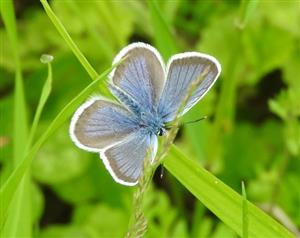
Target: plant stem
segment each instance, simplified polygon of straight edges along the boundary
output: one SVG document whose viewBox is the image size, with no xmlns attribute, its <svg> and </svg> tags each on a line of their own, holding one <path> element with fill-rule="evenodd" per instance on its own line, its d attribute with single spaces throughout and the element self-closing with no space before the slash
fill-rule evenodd
<svg viewBox="0 0 300 238">
<path fill-rule="evenodd" d="M 191 84 L 187 91 L 186 95 L 182 101 L 177 111 L 176 116 L 173 122 L 170 130 L 163 144 L 161 152 L 154 158 L 151 164 L 150 158 L 151 153 L 148 153 L 145 159 L 143 169 L 143 173 L 139 180 L 137 189 L 134 194 L 133 211 L 131 219 L 131 223 L 125 238 L 138 237 L 143 237 L 147 230 L 147 221 L 144 215 L 142 206 L 145 193 L 149 186 L 151 182 L 153 176 L 156 169 L 162 161 L 170 149 L 173 144 L 179 129 L 181 115 L 189 99 L 193 93 L 198 87 L 203 80 L 208 71 L 207 67 L 200 76 L 193 82 Z"/>
<path fill-rule="evenodd" d="M 242 204 L 242 238 L 248 238 L 248 211 L 247 198 L 245 186 L 243 180 L 242 182 L 242 197 L 243 195 Z"/>
<path fill-rule="evenodd" d="M 279 168 L 278 174 L 276 179 L 273 185 L 270 204 L 268 210 L 267 210 L 269 214 L 272 214 L 273 212 L 273 208 L 275 207 L 276 203 L 277 197 L 279 193 L 280 192 L 282 179 L 286 171 L 291 158 L 291 157 L 286 149 L 285 150 L 283 154 L 284 157 L 283 158 L 282 164 Z"/>
<path fill-rule="evenodd" d="M 143 170 L 144 172 L 142 176 L 140 177 L 137 189 L 134 194 L 133 197 L 133 208 L 134 212 L 132 214 L 130 227 L 126 235 L 126 238 L 130 238 L 143 237 L 147 230 L 147 221 L 144 215 L 143 210 L 143 206 L 142 208 L 145 193 L 148 188 L 154 173 L 156 166 L 155 165 L 151 166 L 150 161 L 150 153 L 148 153 L 144 162 Z"/>
</svg>

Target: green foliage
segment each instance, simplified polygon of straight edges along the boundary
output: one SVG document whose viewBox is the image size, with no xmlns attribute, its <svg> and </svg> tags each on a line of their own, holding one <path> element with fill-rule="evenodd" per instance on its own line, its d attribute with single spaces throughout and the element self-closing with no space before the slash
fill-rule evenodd
<svg viewBox="0 0 300 238">
<path fill-rule="evenodd" d="M 51 185 L 64 182 L 77 176 L 81 174 L 86 170 L 90 163 L 90 159 L 86 154 L 79 150 L 72 150 L 71 147 L 72 142 L 68 139 L 69 137 L 67 127 L 65 130 L 61 130 L 54 134 L 53 138 L 56 143 L 51 143 L 47 144 L 37 153 L 36 158 L 33 162 L 32 167 L 32 173 L 34 177 L 37 181 Z M 57 148 L 62 148 L 58 150 Z"/>
<path fill-rule="evenodd" d="M 248 236 L 248 222 L 249 224 L 248 217 L 249 217 L 248 212 L 247 197 L 244 183 L 242 180 L 242 197 L 243 195 L 242 204 L 242 236 L 243 238 L 247 238 Z"/>
<path fill-rule="evenodd" d="M 46 0 L 42 0 L 41 2 L 43 5 L 47 14 L 51 20 L 52 22 L 56 27 L 56 28 L 59 32 L 65 41 L 72 50 L 81 63 L 85 68 L 90 76 L 90 77 L 95 78 L 97 77 L 97 73 L 96 72 L 89 63 L 85 57 L 81 52 L 68 33 L 62 24 L 53 12 L 49 6 Z"/>
<path fill-rule="evenodd" d="M 71 141 L 68 134 L 68 120 L 76 108 L 94 91 L 109 95 L 103 82 L 110 69 L 99 76 L 97 72 L 102 72 L 109 67 L 115 54 L 131 41 L 146 41 L 157 47 L 166 61 L 170 55 L 183 51 L 198 51 L 214 55 L 222 64 L 222 74 L 217 83 L 199 104 L 183 117 L 183 123 L 205 116 L 209 118 L 196 124 L 183 124 L 174 147 L 165 159 L 165 174 L 161 180 L 156 175 L 154 185 L 146 192 L 143 207 L 148 223 L 147 237 L 236 237 L 243 233 L 243 237 L 287 237 L 292 236 L 280 223 L 299 236 L 300 218 L 299 212 L 300 202 L 299 192 L 300 172 L 300 85 L 299 8 L 295 1 L 193 1 L 103 1 L 49 1 L 42 0 L 42 6 L 22 4 L 15 16 L 12 1 L 0 1 L 1 17 L 5 26 L 0 29 L 0 38 L 5 44 L 0 53 L 0 203 L 0 236 L 56 237 L 123 237 L 128 229 L 128 220 L 132 213 L 132 196 L 135 189 L 124 187 L 113 182 L 98 155 L 79 150 Z M 48 67 L 48 76 L 46 80 L 47 68 L 40 63 L 39 57 L 45 53 L 53 55 L 55 59 Z M 247 204 L 245 195 L 241 196 L 241 181 L 245 181 L 247 192 Z M 60 215 L 61 206 L 73 209 L 69 215 Z M 33 122 L 29 131 L 27 117 Z M 248 222 L 247 235 L 244 228 Z M 95 81 L 89 84 L 90 77 Z"/>
<path fill-rule="evenodd" d="M 120 209 L 108 207 L 107 205 L 103 204 L 97 205 L 83 205 L 78 207 L 74 214 L 73 222 L 77 225 L 79 225 L 93 234 L 95 235 L 91 237 L 121 237 L 125 234 L 127 226 L 127 214 Z M 105 220 L 99 219 L 100 215 L 106 218 Z M 116 229 L 116 224 L 118 224 L 118 229 Z"/>
<path fill-rule="evenodd" d="M 28 128 L 27 119 L 26 104 L 23 81 L 22 74 L 22 68 L 19 51 L 19 45 L 14 12 L 12 0 L 6 2 L 2 1 L 0 7 L 1 14 L 5 25 L 9 41 L 10 41 L 16 67 L 15 74 L 14 104 L 13 109 L 14 109 L 13 136 L 14 143 L 13 146 L 13 159 L 11 162 L 14 169 L 21 163 L 26 151 L 27 146 Z M 31 183 L 30 174 L 26 173 L 19 186 L 11 202 L 11 206 L 6 208 L 9 209 L 9 213 L 6 217 L 6 221 L 3 227 L 2 221 L 0 224 L 0 228 L 2 231 L 4 236 L 18 236 L 22 235 L 27 236 L 31 236 L 32 225 L 31 204 Z M 1 209 L 0 219 L 4 220 L 3 210 Z"/>
<path fill-rule="evenodd" d="M 187 159 L 176 147 L 173 147 L 169 154 L 169 156 L 165 159 L 164 164 L 169 171 L 195 196 L 227 225 L 233 229 L 237 234 L 242 235 L 244 226 L 243 225 L 242 214 L 244 205 L 243 204 L 243 198 L 222 182 L 200 166 L 195 161 Z M 252 204 L 247 202 L 248 211 L 246 215 L 249 222 L 249 228 L 248 232 L 250 237 L 270 237 L 274 236 L 279 237 L 293 237 L 290 233 L 281 227 L 278 223 Z"/>
<path fill-rule="evenodd" d="M 169 26 L 166 22 L 158 8 L 157 3 L 155 0 L 148 0 L 147 2 L 149 6 L 149 10 L 151 15 L 151 22 L 154 29 L 154 39 L 158 49 L 161 53 L 165 60 L 166 60 L 172 55 L 176 53 L 176 49 L 175 42 L 172 35 L 171 30 Z"/>
<path fill-rule="evenodd" d="M 1 215 L 0 224 L 4 223 L 11 200 L 19 185 L 26 173 L 29 168 L 34 157 L 40 148 L 45 142 L 70 116 L 73 112 L 86 97 L 93 92 L 94 88 L 100 84 L 101 80 L 103 84 L 103 78 L 106 77 L 111 70 L 114 66 L 113 65 L 110 69 L 106 70 L 103 74 L 99 76 L 83 90 L 71 101 L 68 103 L 54 119 L 46 130 L 39 139 L 30 149 L 26 154 L 24 158 L 13 171 L 7 180 L 3 185 L 0 190 L 0 196 L 2 201 L 4 205 L 0 215 Z"/>
</svg>

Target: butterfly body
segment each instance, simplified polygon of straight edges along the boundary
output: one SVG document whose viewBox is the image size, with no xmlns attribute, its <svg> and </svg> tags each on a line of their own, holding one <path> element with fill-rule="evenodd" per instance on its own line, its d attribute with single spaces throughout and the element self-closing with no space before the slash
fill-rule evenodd
<svg viewBox="0 0 300 238">
<path fill-rule="evenodd" d="M 176 118 L 178 113 L 184 114 L 204 96 L 214 83 L 219 75 L 221 69 L 217 60 L 211 56 L 195 52 L 191 52 L 174 55 L 169 61 L 166 67 L 159 53 L 152 46 L 142 43 L 134 43 L 124 48 L 116 57 L 114 63 L 126 56 L 124 61 L 114 69 L 110 76 L 109 89 L 119 102 L 114 102 L 98 97 L 88 101 L 78 108 L 72 119 L 70 127 L 70 134 L 72 139 L 77 146 L 85 150 L 98 153 L 105 166 L 115 180 L 122 184 L 131 186 L 136 184 L 143 171 L 144 160 L 150 150 L 150 162 L 154 159 L 158 145 L 157 136 L 163 136 L 166 132 L 166 126 Z M 205 73 L 204 78 L 188 99 L 183 112 L 179 112 L 183 100 L 187 95 L 190 85 Z"/>
<path fill-rule="evenodd" d="M 143 107 L 137 102 L 124 92 L 123 91 L 112 84 L 109 84 L 109 87 L 116 98 L 118 98 L 120 102 L 124 104 L 133 114 L 132 117 L 134 121 L 135 119 L 135 124 L 139 126 L 139 128 L 143 133 L 148 134 L 161 135 L 165 134 L 164 124 L 162 116 L 160 116 L 157 112 L 157 108 L 155 107 L 148 108 L 148 109 Z"/>
<path fill-rule="evenodd" d="M 142 112 L 141 115 L 139 123 L 140 128 L 145 130 L 148 133 L 156 135 L 162 135 L 162 131 L 164 130 L 164 124 L 162 118 L 158 117 L 156 113 Z"/>
</svg>

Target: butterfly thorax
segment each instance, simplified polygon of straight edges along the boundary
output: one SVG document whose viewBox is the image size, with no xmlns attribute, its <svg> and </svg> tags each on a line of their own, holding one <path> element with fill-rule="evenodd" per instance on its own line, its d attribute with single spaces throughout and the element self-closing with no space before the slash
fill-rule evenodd
<svg viewBox="0 0 300 238">
<path fill-rule="evenodd" d="M 154 110 L 146 111 L 141 110 L 143 111 L 141 112 L 138 124 L 139 124 L 139 127 L 147 133 L 153 134 L 161 136 L 164 135 L 166 130 L 165 129 L 164 124 L 162 120 L 162 118 L 160 118 Z"/>
<path fill-rule="evenodd" d="M 150 108 L 146 109 L 144 108 L 130 96 L 124 92 L 114 85 L 113 84 L 109 84 L 109 86 L 114 95 L 137 117 L 135 119 L 138 126 L 143 132 L 149 134 L 153 134 L 161 136 L 165 134 L 166 129 L 165 131 L 164 124 L 162 118 L 158 116 L 157 110 L 154 108 Z"/>
</svg>

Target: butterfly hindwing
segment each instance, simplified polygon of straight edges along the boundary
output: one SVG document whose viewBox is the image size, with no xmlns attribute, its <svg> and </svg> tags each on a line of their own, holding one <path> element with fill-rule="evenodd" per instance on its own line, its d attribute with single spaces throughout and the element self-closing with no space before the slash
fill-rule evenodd
<svg viewBox="0 0 300 238">
<path fill-rule="evenodd" d="M 149 157 L 148 159 L 152 160 L 156 153 L 157 147 L 157 138 L 155 135 L 145 134 L 140 131 L 133 134 L 128 138 L 100 153 L 100 157 L 101 157 L 106 167 L 109 171 L 113 178 L 119 183 L 126 185 L 131 186 L 136 184 L 143 170 L 144 159 L 148 156 L 147 152 L 149 151 Z"/>
</svg>

